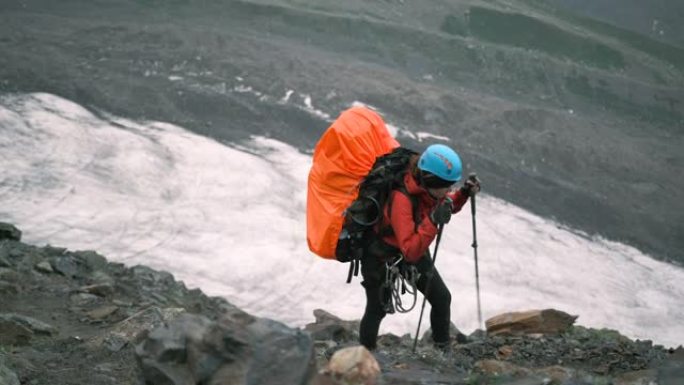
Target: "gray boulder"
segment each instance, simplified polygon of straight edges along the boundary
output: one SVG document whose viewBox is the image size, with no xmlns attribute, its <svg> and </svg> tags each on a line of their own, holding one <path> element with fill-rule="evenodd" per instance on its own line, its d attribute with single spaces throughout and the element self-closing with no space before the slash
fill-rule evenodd
<svg viewBox="0 0 684 385">
<path fill-rule="evenodd" d="M 312 337 L 315 341 L 326 341 L 330 340 L 339 343 L 357 341 L 358 339 L 359 321 L 353 321 L 343 320 L 332 314 L 322 309 L 316 309 L 314 312 L 315 322 L 306 325 L 304 330 L 310 333 Z"/>
<path fill-rule="evenodd" d="M 80 270 L 79 262 L 71 256 L 62 256 L 60 257 L 55 257 L 51 258 L 50 263 L 53 269 L 57 272 L 67 277 L 72 278 L 76 277 L 81 275 Z"/>
<path fill-rule="evenodd" d="M 0 222 L 0 239 L 8 239 L 17 241 L 21 241 L 21 231 L 13 225 L 8 223 Z"/>
<path fill-rule="evenodd" d="M 278 322 L 267 319 L 260 319 L 249 325 L 248 330 L 251 339 L 250 344 L 253 349 L 253 354 L 249 362 L 248 375 L 245 384 L 254 385 L 306 384 L 315 373 L 315 364 L 312 340 L 308 334 L 296 329 L 292 329 Z"/>
<path fill-rule="evenodd" d="M 14 313 L 0 313 L 0 344 L 6 344 L 8 345 L 28 343 L 34 334 L 43 335 L 53 335 L 58 333 L 57 329 L 50 325 L 41 321 L 25 316 Z"/>
<path fill-rule="evenodd" d="M 263 319 L 255 319 L 251 322 L 234 322 L 235 318 L 225 317 L 216 323 L 201 315 L 183 314 L 165 326 L 152 330 L 143 341 L 136 346 L 136 355 L 144 376 L 148 382 L 156 384 L 187 384 L 192 383 L 221 384 L 257 384 L 261 385 L 276 384 L 306 384 L 314 373 L 313 348 L 311 338 L 301 331 L 292 329 L 274 321 Z"/>
<path fill-rule="evenodd" d="M 87 250 L 85 251 L 77 251 L 72 253 L 74 257 L 83 262 L 87 268 L 91 271 L 95 271 L 105 269 L 108 263 L 105 257 L 101 255 L 94 251 Z"/>
</svg>

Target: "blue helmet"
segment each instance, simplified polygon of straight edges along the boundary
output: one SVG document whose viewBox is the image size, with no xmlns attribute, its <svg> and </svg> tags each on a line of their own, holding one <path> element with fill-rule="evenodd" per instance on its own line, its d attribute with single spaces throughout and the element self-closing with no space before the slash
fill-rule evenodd
<svg viewBox="0 0 684 385">
<path fill-rule="evenodd" d="M 456 152 L 446 145 L 440 144 L 435 144 L 429 146 L 421 155 L 418 162 L 418 168 L 424 172 L 427 172 L 443 180 L 454 183 L 460 180 L 462 175 L 462 163 L 460 158 Z"/>
</svg>

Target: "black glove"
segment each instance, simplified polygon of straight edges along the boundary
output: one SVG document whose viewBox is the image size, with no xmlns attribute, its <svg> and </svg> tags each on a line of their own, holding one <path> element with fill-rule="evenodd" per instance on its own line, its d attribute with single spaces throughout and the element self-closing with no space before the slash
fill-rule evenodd
<svg viewBox="0 0 684 385">
<path fill-rule="evenodd" d="M 481 188 L 480 181 L 477 177 L 473 172 L 464 183 L 465 184 L 461 187 L 461 191 L 469 196 L 474 196 L 479 192 Z"/>
<path fill-rule="evenodd" d="M 452 213 L 452 201 L 449 199 L 445 199 L 444 201 L 436 206 L 430 214 L 430 220 L 437 226 L 444 224 L 446 224 L 450 221 Z"/>
</svg>

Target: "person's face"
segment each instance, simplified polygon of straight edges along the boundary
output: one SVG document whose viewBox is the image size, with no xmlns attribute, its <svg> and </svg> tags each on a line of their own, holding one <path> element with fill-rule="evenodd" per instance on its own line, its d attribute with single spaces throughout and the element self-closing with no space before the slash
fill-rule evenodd
<svg viewBox="0 0 684 385">
<path fill-rule="evenodd" d="M 435 199 L 440 199 L 444 198 L 447 194 L 453 187 L 445 187 L 441 188 L 429 188 L 428 191 L 432 197 L 437 198 Z"/>
</svg>

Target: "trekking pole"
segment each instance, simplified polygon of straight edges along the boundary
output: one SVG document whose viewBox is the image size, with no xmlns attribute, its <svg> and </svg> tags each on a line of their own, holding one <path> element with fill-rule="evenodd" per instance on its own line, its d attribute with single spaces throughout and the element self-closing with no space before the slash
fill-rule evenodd
<svg viewBox="0 0 684 385">
<path fill-rule="evenodd" d="M 476 202 L 475 195 L 471 195 L 471 200 L 472 227 L 473 231 L 473 241 L 472 246 L 474 251 L 475 271 L 476 283 L 477 299 L 478 321 L 478 327 L 482 327 L 482 318 L 480 296 L 479 278 L 478 257 L 477 249 L 476 224 Z"/>
<path fill-rule="evenodd" d="M 432 277 L 436 260 L 437 253 L 441 238 L 444 226 L 444 224 L 439 224 L 438 232 L 435 247 L 433 254 L 431 270 L 427 280 L 426 289 L 421 309 L 419 321 L 416 333 L 413 344 L 412 353 L 415 353 L 416 348 L 424 310 L 426 304 L 427 294 L 429 290 Z"/>
</svg>

